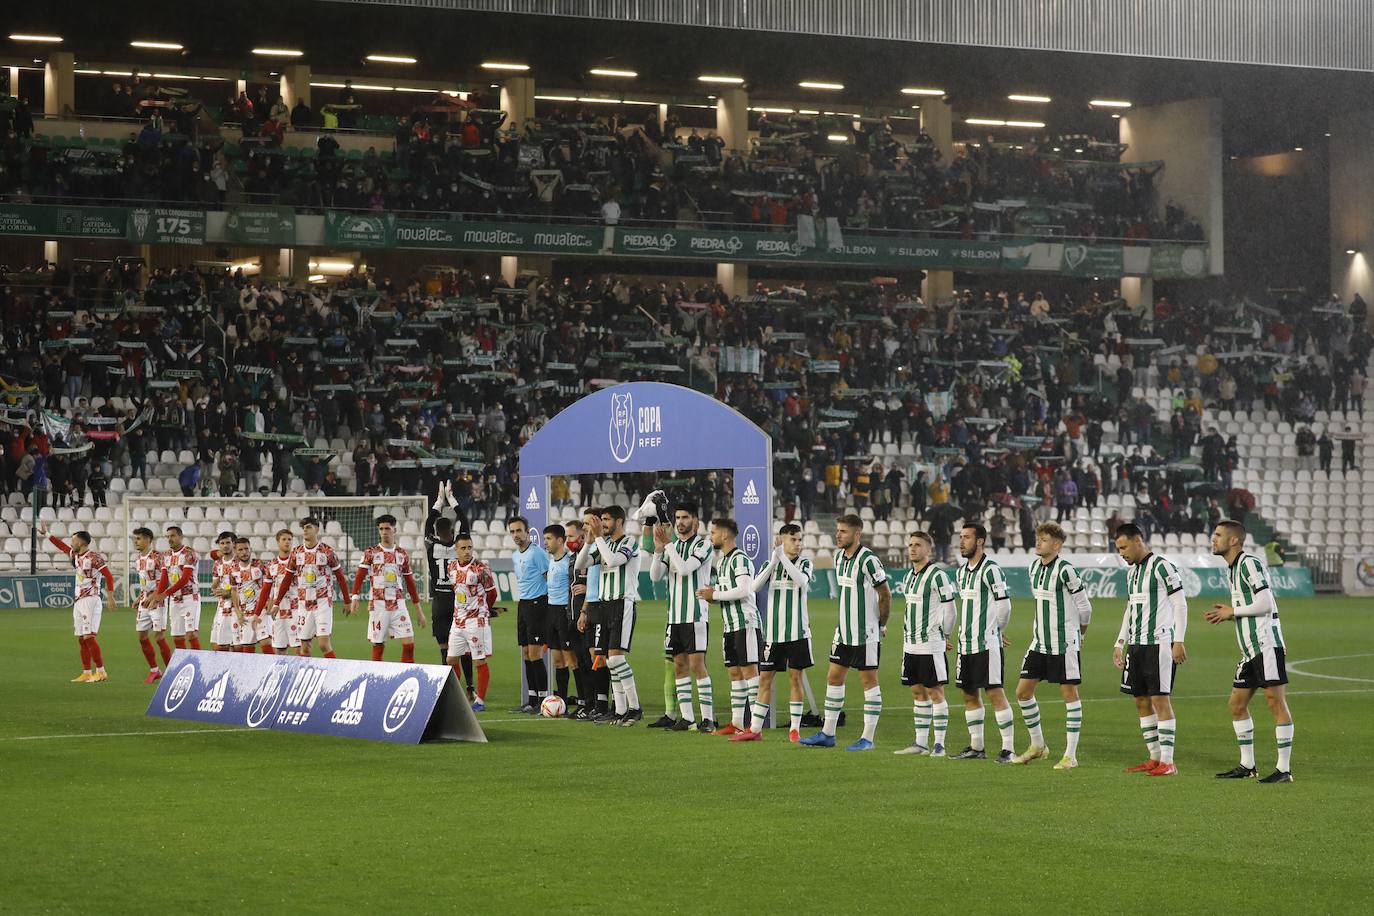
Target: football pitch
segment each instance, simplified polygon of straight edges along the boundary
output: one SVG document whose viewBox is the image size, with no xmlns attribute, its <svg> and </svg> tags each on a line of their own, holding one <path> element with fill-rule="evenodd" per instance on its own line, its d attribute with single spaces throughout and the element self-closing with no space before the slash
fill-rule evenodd
<svg viewBox="0 0 1374 916">
<path fill-rule="evenodd" d="M 1052 756 L 1024 767 L 892 755 L 911 739 L 911 693 L 899 684 L 900 626 L 894 618 L 882 659 L 883 714 L 874 753 L 843 752 L 859 732 L 861 689 L 851 679 L 840 749 L 791 746 L 780 729 L 755 744 L 643 728 L 662 711 L 661 604 L 642 604 L 632 656 L 646 720 L 629 729 L 513 715 L 517 669 L 513 614 L 497 619 L 489 711 L 480 715 L 491 743 L 405 746 L 145 718 L 150 688 L 128 611 L 106 612 L 100 637 L 111 681 L 93 685 L 69 685 L 79 666 L 68 613 L 51 610 L 1 610 L 0 855 L 4 912 L 243 912 L 433 911 L 908 912 L 934 907 L 964 912 L 1367 912 L 1374 889 L 1374 610 L 1368 600 L 1324 598 L 1280 601 L 1289 653 L 1290 701 L 1296 724 L 1292 786 L 1213 779 L 1239 759 L 1225 703 L 1238 654 L 1232 625 L 1210 626 L 1201 618 L 1207 599 L 1190 601 L 1189 654 L 1175 686 L 1180 777 L 1162 780 L 1122 772 L 1145 756 L 1131 700 L 1119 694 L 1110 658 L 1122 602 L 1099 599 L 1084 650 L 1084 726 L 1077 771 L 1051 770 L 1063 750 L 1063 706 L 1052 684 L 1038 692 Z M 1252 705 L 1260 775 L 1274 770 L 1273 720 L 1260 697 Z M 363 621 L 339 617 L 334 644 L 342 656 L 367 657 Z M 1014 602 L 1008 682 L 1029 638 L 1028 601 Z M 811 607 L 816 656 L 823 660 L 836 613 L 832 601 Z M 728 719 L 729 696 L 713 619 L 711 667 L 718 715 Z M 958 751 L 968 738 L 956 690 L 947 744 Z M 419 661 L 434 663 L 438 652 L 427 635 L 417 640 Z M 823 667 L 810 671 L 812 690 L 823 698 Z M 995 752 L 999 733 L 988 714 L 988 743 Z M 1018 713 L 1017 749 L 1028 742 Z"/>
</svg>

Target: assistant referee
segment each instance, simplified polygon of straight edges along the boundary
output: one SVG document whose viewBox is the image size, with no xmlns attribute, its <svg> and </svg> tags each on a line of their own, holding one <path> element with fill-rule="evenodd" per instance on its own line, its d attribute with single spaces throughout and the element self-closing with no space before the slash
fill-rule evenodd
<svg viewBox="0 0 1374 916">
<path fill-rule="evenodd" d="M 547 577 L 550 561 L 543 547 L 531 541 L 528 522 L 524 517 L 516 516 L 508 521 L 507 528 L 515 548 L 511 557 L 519 594 L 517 618 L 517 639 L 524 661 L 526 688 L 526 703 L 510 711 L 535 715 L 539 713 L 543 698 L 548 694 L 548 674 L 543 658 L 545 647 L 549 644 L 551 622 L 549 618 Z"/>
</svg>

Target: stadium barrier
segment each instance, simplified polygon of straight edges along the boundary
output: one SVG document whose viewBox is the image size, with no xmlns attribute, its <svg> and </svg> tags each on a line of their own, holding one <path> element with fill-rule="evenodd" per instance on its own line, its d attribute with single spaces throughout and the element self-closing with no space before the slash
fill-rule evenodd
<svg viewBox="0 0 1374 916">
<path fill-rule="evenodd" d="M 486 742 L 486 737 L 450 667 L 442 666 L 177 649 L 146 711 L 147 716 L 191 720 L 214 724 L 356 738 L 406 744 L 439 739 Z"/>
</svg>

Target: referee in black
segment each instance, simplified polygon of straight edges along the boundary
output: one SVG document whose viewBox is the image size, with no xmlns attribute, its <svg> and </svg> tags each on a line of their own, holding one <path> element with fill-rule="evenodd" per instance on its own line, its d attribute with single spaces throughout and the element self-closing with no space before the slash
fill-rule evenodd
<svg viewBox="0 0 1374 916">
<path fill-rule="evenodd" d="M 517 620 L 517 638 L 524 662 L 526 697 L 524 704 L 510 711 L 538 716 L 543 699 L 548 695 L 548 671 L 545 660 L 545 651 L 551 640 L 547 576 L 551 562 L 543 546 L 532 541 L 527 520 L 519 515 L 508 520 L 507 529 L 515 549 L 510 556 L 519 593 Z"/>
</svg>

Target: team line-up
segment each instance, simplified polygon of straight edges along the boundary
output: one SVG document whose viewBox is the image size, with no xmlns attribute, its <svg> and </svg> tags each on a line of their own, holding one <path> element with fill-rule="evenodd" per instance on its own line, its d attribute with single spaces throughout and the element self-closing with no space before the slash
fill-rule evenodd
<svg viewBox="0 0 1374 916">
<path fill-rule="evenodd" d="M 831 644 L 822 729 L 802 739 L 803 671 L 813 665 L 808 600 L 813 564 L 801 555 L 801 529 L 783 524 L 774 550 L 760 571 L 737 544 L 738 526 L 729 518 L 714 518 L 703 535 L 695 506 L 679 503 L 671 517 L 646 529 L 643 547 L 625 531 L 625 512 L 618 506 L 587 510 L 582 520 L 544 528 L 543 545 L 535 544 L 523 517 L 508 522 L 519 594 L 517 637 L 524 661 L 526 701 L 517 712 L 536 714 L 551 694 L 570 704 L 569 678 L 577 680 L 572 719 L 629 727 L 644 718 L 629 656 L 635 626 L 639 567 L 647 554 L 651 579 L 668 583 L 664 717 L 648 727 L 726 735 L 734 742 L 761 741 L 777 672 L 790 676 L 789 740 L 809 748 L 834 748 L 851 668 L 863 689 L 863 735 L 845 749 L 871 751 L 883 701 L 877 673 L 894 594 L 878 556 L 862 544 L 862 520 L 851 514 L 837 519 L 835 566 L 840 618 Z M 1058 555 L 1066 538 L 1058 525 L 1038 527 L 1029 577 L 1035 605 L 1032 636 L 1014 692 L 1031 745 L 1016 755 L 1014 717 L 1002 679 L 1011 601 L 1002 568 L 985 553 L 987 533 L 980 524 L 963 526 L 959 548 L 964 561 L 951 576 L 931 561 L 932 539 L 918 530 L 908 537 L 910 569 L 894 591 L 904 599 L 901 683 L 912 691 L 915 735 L 897 754 L 985 760 L 985 696 L 1002 738 L 997 763 L 1025 764 L 1048 755 L 1034 690 L 1042 680 L 1058 685 L 1066 707 L 1065 751 L 1055 770 L 1075 769 L 1082 722 L 1080 647 L 1093 613 L 1078 572 Z M 396 519 L 385 514 L 376 519 L 379 542 L 364 552 L 351 590 L 333 548 L 321 542 L 318 518 L 302 519 L 300 546 L 288 528 L 276 532 L 277 554 L 264 563 L 253 556 L 249 539 L 222 531 L 213 552 L 213 595 L 218 601 L 210 643 L 217 650 L 312 653 L 312 642 L 330 659 L 336 584 L 346 615 L 359 610 L 364 580 L 370 582 L 368 638 L 378 661 L 388 638 L 402 641 L 402 662 L 414 661 L 414 630 L 406 599 L 426 626 L 408 553 L 396 543 Z M 1169 698 L 1178 666 L 1186 662 L 1187 605 L 1178 568 L 1150 550 L 1139 527 L 1128 523 L 1116 530 L 1115 546 L 1128 565 L 1128 600 L 1113 652 L 1123 692 L 1134 697 L 1149 758 L 1128 771 L 1173 776 L 1177 720 Z M 1204 614 L 1210 624 L 1233 619 L 1241 652 L 1229 704 L 1242 761 L 1219 779 L 1257 776 L 1250 702 L 1261 689 L 1276 722 L 1277 769 L 1261 783 L 1291 782 L 1292 718 L 1286 703 L 1285 649 L 1274 594 L 1263 562 L 1243 549 L 1245 530 L 1235 521 L 1222 521 L 1212 535 L 1212 551 L 1227 562 L 1232 604 L 1216 604 Z M 425 529 L 435 633 L 446 660 L 464 678 L 475 710 L 484 710 L 492 644 L 490 618 L 501 613 L 492 570 L 473 555 L 472 540 L 438 512 L 447 498 L 442 489 Z M 153 684 L 169 659 L 168 629 L 176 646 L 198 649 L 201 610 L 195 552 L 172 525 L 160 552 L 148 527 L 133 530 L 137 559 L 136 629 Z M 73 682 L 92 683 L 107 680 L 98 640 L 104 583 L 113 598 L 114 577 L 84 531 L 51 539 L 75 567 L 74 625 L 84 670 Z M 717 725 L 706 657 L 709 604 L 718 604 L 723 625 L 723 654 L 731 686 L 731 722 Z M 963 695 L 969 746 L 947 756 L 947 651 L 956 649 L 955 683 Z M 552 652 L 558 690 L 549 691 L 544 651 Z M 762 612 L 755 596 L 770 587 Z"/>
</svg>

